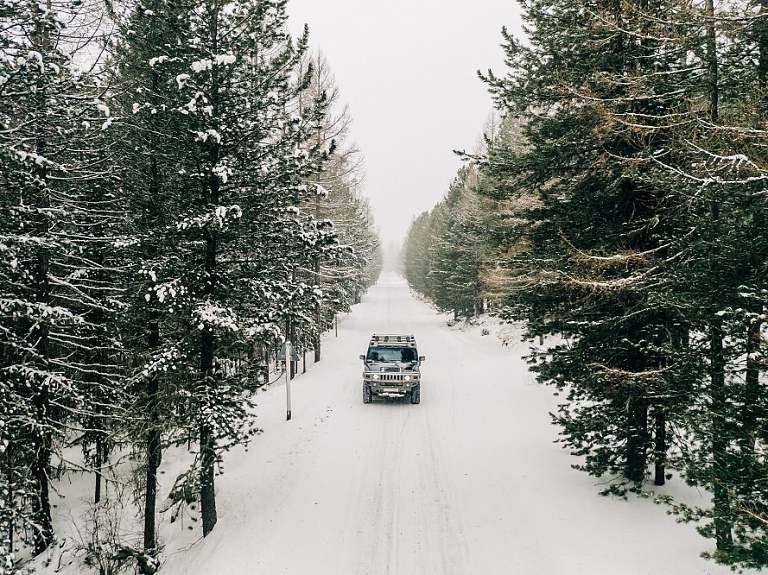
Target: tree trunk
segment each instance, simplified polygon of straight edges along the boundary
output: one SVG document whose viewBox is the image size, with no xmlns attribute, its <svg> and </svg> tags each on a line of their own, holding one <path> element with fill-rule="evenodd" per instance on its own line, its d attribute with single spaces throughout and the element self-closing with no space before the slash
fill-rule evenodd
<svg viewBox="0 0 768 575">
<path fill-rule="evenodd" d="M 53 540 L 53 531 L 49 487 L 49 473 L 51 454 L 51 438 L 50 433 L 47 429 L 48 411 L 50 407 L 48 391 L 46 383 L 35 397 L 34 404 L 38 414 L 38 419 L 44 429 L 37 433 L 34 439 L 35 459 L 33 467 L 33 474 L 37 497 L 33 499 L 33 514 L 37 528 L 34 539 L 34 548 L 35 554 L 41 553 L 47 549 Z"/>
<path fill-rule="evenodd" d="M 102 376 L 97 373 L 85 373 L 83 377 L 85 382 L 93 387 L 96 392 L 93 399 L 95 403 L 93 416 L 89 418 L 91 430 L 88 432 L 94 436 L 94 504 L 98 505 L 102 499 L 102 487 L 105 483 L 103 472 L 103 468 L 109 457 L 109 432 L 105 417 L 109 400 L 102 402 L 104 396 L 102 388 L 109 386 L 109 382 Z M 104 366 L 109 364 L 104 350 L 110 346 L 102 333 L 98 333 L 93 339 L 92 350 L 85 355 L 96 365 Z M 108 322 L 105 313 L 99 306 L 87 312 L 88 321 L 95 326 L 106 326 Z M 98 251 L 91 256 L 92 261 L 99 269 L 104 270 L 104 259 L 102 251 Z M 111 280 L 100 270 L 96 275 L 99 282 L 105 285 Z M 101 297 L 97 291 L 88 292 L 96 299 Z"/>
<path fill-rule="evenodd" d="M 97 436 L 95 442 L 95 460 L 94 468 L 95 476 L 94 499 L 94 504 L 98 505 L 101 501 L 102 481 L 103 474 L 102 473 L 102 452 L 104 448 L 102 445 L 103 441 L 101 436 Z"/>
<path fill-rule="evenodd" d="M 149 417 L 150 421 L 146 441 L 146 469 L 144 523 L 143 544 L 146 551 L 155 549 L 157 545 L 156 527 L 155 523 L 157 494 L 157 472 L 161 459 L 161 436 L 159 410 L 159 383 L 157 377 L 153 375 L 147 383 Z M 157 329 L 157 323 L 153 327 Z"/>
<path fill-rule="evenodd" d="M 718 551 L 726 551 L 732 548 L 733 540 L 730 516 L 730 501 L 726 485 L 727 477 L 727 466 L 726 405 L 724 340 L 722 319 L 714 314 L 711 319 L 710 350 L 711 374 L 712 468 L 713 509 L 716 543 Z M 709 118 L 714 124 L 719 118 L 718 58 L 717 54 L 714 0 L 705 0 L 705 9 L 707 37 L 707 55 L 708 111 Z M 714 199 L 711 208 L 713 221 L 719 217 L 719 208 Z"/>
<path fill-rule="evenodd" d="M 14 448 L 13 442 L 9 442 L 3 452 L 0 452 L 0 469 L 4 475 L 8 488 L 11 493 L 15 491 L 14 480 L 14 475 L 13 471 L 15 467 L 13 460 Z M 9 515 L 7 524 L 7 535 L 8 547 L 10 550 L 14 549 L 14 523 L 15 513 L 11 512 Z M 10 501 L 7 505 L 11 506 Z"/>
<path fill-rule="evenodd" d="M 713 458 L 712 467 L 713 510 L 716 542 L 718 551 L 725 551 L 731 549 L 733 544 L 730 516 L 730 501 L 726 485 L 727 479 L 727 464 L 726 460 L 727 450 L 725 422 L 726 417 L 725 412 L 726 407 L 724 339 L 722 328 L 722 319 L 715 315 L 712 321 L 710 340 L 711 381 L 712 453 Z"/>
<path fill-rule="evenodd" d="M 654 484 L 658 486 L 664 485 L 666 480 L 666 462 L 667 450 L 666 427 L 666 415 L 662 407 L 657 405 L 655 411 L 655 428 L 654 455 L 655 469 Z"/>
<path fill-rule="evenodd" d="M 203 424 L 200 429 L 201 485 L 201 504 L 203 535 L 205 538 L 213 529 L 217 521 L 217 515 L 215 495 L 214 477 L 215 455 L 215 442 L 210 429 L 207 425 Z"/>
<path fill-rule="evenodd" d="M 207 536 L 214 528 L 217 520 L 214 479 L 214 468 L 216 456 L 215 440 L 208 414 L 200 413 L 199 418 L 200 448 L 201 467 L 200 472 L 201 498 L 201 510 L 203 526 L 203 535 Z M 205 325 L 201 335 L 200 376 L 202 380 L 203 393 L 207 395 L 206 388 L 211 384 L 214 375 L 215 339 L 213 328 L 209 325 Z M 203 292 L 207 298 L 213 298 L 216 292 L 217 276 L 217 238 L 214 230 L 209 230 L 206 234 L 205 271 Z M 220 200 L 220 178 L 212 169 L 218 165 L 220 154 L 219 146 L 214 144 L 207 150 L 211 171 L 208 177 L 207 202 L 209 207 L 216 208 Z M 219 68 L 215 64 L 211 71 L 211 101 L 213 118 L 219 118 Z M 215 54 L 218 46 L 218 19 L 220 7 L 215 4 L 212 8 L 211 35 L 212 47 Z"/>
<path fill-rule="evenodd" d="M 315 330 L 316 332 L 314 342 L 314 362 L 316 363 L 321 360 L 321 335 L 323 331 L 323 327 L 321 324 L 321 305 L 319 301 L 315 308 Z M 314 267 L 315 284 L 319 287 L 319 261 L 315 258 Z"/>
<path fill-rule="evenodd" d="M 705 13 L 707 20 L 707 70 L 708 96 L 708 111 L 709 119 L 713 122 L 717 122 L 719 115 L 719 88 L 718 84 L 719 80 L 718 59 L 716 49 L 716 34 L 714 4 L 714 0 L 705 0 Z"/>
<path fill-rule="evenodd" d="M 33 514 L 37 529 L 34 539 L 34 550 L 36 555 L 46 550 L 53 540 L 53 532 L 49 488 L 49 474 L 52 444 L 52 423 L 49 385 L 46 379 L 39 383 L 39 388 L 33 398 L 37 419 L 37 428 L 33 433 L 33 444 L 35 455 L 32 472 L 37 497 L 33 501 Z M 50 193 L 48 187 L 48 172 L 45 164 L 40 164 L 37 173 L 39 187 L 37 229 L 39 236 L 43 238 L 50 234 L 50 224 L 47 212 L 51 207 Z M 51 302 L 50 277 L 50 252 L 42 246 L 37 253 L 37 259 L 35 283 L 37 303 L 48 306 Z M 49 369 L 50 349 L 50 327 L 41 317 L 34 333 L 36 344 L 37 361 L 42 372 Z M 47 54 L 50 49 L 51 42 L 48 21 L 42 14 L 42 5 L 38 5 L 40 23 L 33 35 L 33 45 L 43 54 Z M 36 125 L 35 150 L 42 158 L 46 156 L 48 144 L 43 125 Z M 41 79 L 38 85 L 35 104 L 40 118 L 44 117 L 47 111 L 46 88 Z M 46 0 L 46 12 L 51 10 L 51 0 Z"/>
<path fill-rule="evenodd" d="M 318 310 L 316 317 L 316 325 L 317 333 L 315 337 L 314 346 L 314 363 L 320 362 L 321 358 L 321 335 L 320 330 L 322 329 L 320 325 L 320 315 Z"/>
<path fill-rule="evenodd" d="M 157 545 L 156 522 L 157 488 L 157 469 L 160 465 L 161 455 L 161 443 L 162 435 L 160 417 L 159 379 L 155 373 L 146 382 L 145 394 L 147 399 L 146 412 L 148 422 L 145 457 L 146 463 L 143 544 L 146 550 L 155 549 Z M 154 289 L 150 289 L 147 348 L 151 353 L 159 348 L 161 343 L 160 330 L 160 313 L 156 294 Z M 150 197 L 155 198 L 159 196 L 161 185 L 161 177 L 158 169 L 156 157 L 153 155 L 150 160 Z M 157 256 L 160 249 L 157 245 L 152 244 L 148 246 L 147 255 L 150 262 Z M 159 78 L 155 73 L 152 78 L 153 89 L 157 89 Z M 156 218 L 160 214 L 155 212 Z"/>
<path fill-rule="evenodd" d="M 746 347 L 747 357 L 745 379 L 744 405 L 742 419 L 742 435 L 741 444 L 743 451 L 749 454 L 754 453 L 758 428 L 758 416 L 763 407 L 759 405 L 760 393 L 759 375 L 760 367 L 757 351 L 760 340 L 760 322 L 753 322 L 747 330 L 747 343 Z"/>
<path fill-rule="evenodd" d="M 203 535 L 207 536 L 213 529 L 217 521 L 214 485 L 215 444 L 210 425 L 207 419 L 208 415 L 200 414 L 200 446 L 201 468 L 200 473 L 201 495 L 201 508 L 203 523 Z M 214 366 L 214 334 L 212 328 L 206 325 L 202 332 L 200 374 L 203 382 L 202 387 L 206 387 L 213 376 Z M 214 292 L 216 278 L 215 274 L 216 256 L 216 239 L 210 236 L 207 241 L 206 258 L 206 279 L 205 293 L 211 296 Z"/>
<path fill-rule="evenodd" d="M 292 349 L 295 350 L 296 332 L 295 322 L 291 321 L 289 324 L 289 329 L 287 333 L 289 339 L 292 345 Z M 291 357 L 286 356 L 286 361 L 290 371 L 289 375 L 291 380 L 296 376 L 297 370 L 296 362 L 294 362 L 291 353 Z M 295 286 L 296 279 L 296 268 L 295 264 L 292 268 L 292 281 Z"/>
<path fill-rule="evenodd" d="M 632 396 L 628 403 L 627 453 L 626 470 L 626 478 L 637 483 L 644 481 L 646 476 L 647 454 L 647 442 L 648 426 L 647 422 L 648 412 L 647 402 L 644 397 Z"/>
<path fill-rule="evenodd" d="M 43 380 L 33 399 L 37 418 L 37 428 L 34 432 L 33 441 L 35 452 L 35 459 L 33 467 L 33 477 L 35 485 L 36 497 L 33 502 L 33 513 L 37 527 L 34 539 L 34 550 L 37 555 L 46 550 L 52 541 L 53 535 L 49 488 L 49 473 L 52 443 L 50 392 L 48 383 Z M 49 253 L 45 250 L 38 251 L 36 284 L 37 288 L 37 301 L 42 304 L 50 304 L 49 267 Z M 36 352 L 42 369 L 46 369 L 49 357 L 49 325 L 41 321 L 36 330 Z M 41 203 L 43 208 L 50 207 L 46 197 Z M 41 222 L 41 226 L 48 225 Z"/>
<path fill-rule="evenodd" d="M 760 8 L 759 17 L 754 19 L 754 23 L 755 29 L 753 35 L 758 48 L 756 72 L 757 76 L 757 93 L 763 96 L 758 102 L 758 117 L 754 119 L 757 121 L 756 125 L 761 126 L 768 111 L 768 102 L 765 97 L 766 91 L 768 88 L 768 0 L 760 0 L 759 4 Z"/>
</svg>

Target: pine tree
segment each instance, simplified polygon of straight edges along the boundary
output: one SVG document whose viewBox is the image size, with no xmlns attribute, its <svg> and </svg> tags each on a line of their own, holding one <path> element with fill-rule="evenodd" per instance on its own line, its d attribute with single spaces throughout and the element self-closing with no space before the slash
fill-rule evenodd
<svg viewBox="0 0 768 575">
<path fill-rule="evenodd" d="M 128 308 L 122 316 L 121 331 L 131 372 L 128 387 L 133 406 L 127 433 L 134 438 L 146 470 L 143 517 L 143 546 L 150 553 L 157 547 L 156 522 L 157 472 L 161 460 L 163 447 L 179 437 L 182 380 L 185 376 L 184 350 L 181 344 L 185 328 L 183 314 L 188 308 L 188 287 L 183 276 L 184 254 L 177 251 L 182 237 L 176 227 L 176 218 L 185 209 L 187 198 L 185 172 L 189 165 L 183 135 L 191 130 L 188 115 L 177 111 L 187 103 L 176 79 L 189 71 L 187 54 L 190 30 L 189 15 L 191 5 L 159 1 L 143 3 L 128 15 L 121 29 L 115 50 L 116 60 L 110 67 L 116 92 L 110 102 L 119 120 L 110 131 L 121 181 L 120 195 L 127 205 L 130 219 L 121 231 L 124 237 Z"/>
<path fill-rule="evenodd" d="M 764 321 L 763 243 L 755 226 L 763 222 L 755 199 L 765 180 L 756 143 L 765 133 L 753 129 L 760 91 L 762 20 L 736 8 L 722 20 L 711 1 L 700 7 L 673 2 L 662 5 L 605 3 L 588 12 L 569 2 L 530 2 L 525 12 L 532 29 L 531 50 L 508 38 L 507 55 L 513 72 L 505 82 L 491 75 L 487 78 L 502 107 L 525 118 L 527 150 L 509 154 L 501 148 L 490 152 L 486 170 L 500 185 L 501 197 L 521 197 L 535 189 L 537 201 L 521 224 L 515 266 L 528 266 L 531 292 L 510 293 L 510 316 L 528 320 L 529 334 L 566 332 L 574 337 L 568 344 L 533 355 L 540 379 L 568 389 L 568 400 L 555 420 L 563 426 L 565 442 L 586 459 L 584 468 L 593 474 L 620 473 L 635 483 L 643 480 L 649 455 L 656 461 L 655 483 L 662 483 L 667 463 L 682 470 L 686 480 L 713 492 L 713 508 L 693 510 L 680 507 L 687 519 L 713 519 L 699 529 L 717 542 L 716 559 L 733 565 L 758 566 L 764 558 L 762 533 L 765 515 L 755 481 L 764 467 L 754 450 L 762 431 L 762 410 L 750 408 L 763 397 L 759 363 L 764 354 L 758 333 Z M 672 440 L 681 458 L 667 459 Z M 667 429 L 686 429 L 672 438 Z"/>
<path fill-rule="evenodd" d="M 480 273 L 483 263 L 482 231 L 485 225 L 480 216 L 480 198 L 476 195 L 477 177 L 475 166 L 470 164 L 459 171 L 444 200 L 433 212 L 432 217 L 436 219 L 437 233 L 432 245 L 432 268 L 429 273 L 431 284 L 430 297 L 438 308 L 447 311 L 452 311 L 456 319 L 463 318 L 467 319 L 477 314 L 482 307 L 480 303 L 483 287 L 480 281 Z"/>
<path fill-rule="evenodd" d="M 540 380 L 568 390 L 567 400 L 555 419 L 563 428 L 563 442 L 585 458 L 584 469 L 594 474 L 617 473 L 633 484 L 644 481 L 649 460 L 657 462 L 656 482 L 663 483 L 668 414 L 676 408 L 668 403 L 684 364 L 669 365 L 661 349 L 684 321 L 679 312 L 654 294 L 658 272 L 668 256 L 664 243 L 677 224 L 664 218 L 665 189 L 642 169 L 647 143 L 638 139 L 630 128 L 616 120 L 670 112 L 670 97 L 660 84 L 658 98 L 636 93 L 632 81 L 639 76 L 665 77 L 660 70 L 674 71 L 679 57 L 674 47 L 659 46 L 648 26 L 675 7 L 605 2 L 589 12 L 568 1 L 525 3 L 525 16 L 532 28 L 531 47 L 526 49 L 507 36 L 507 54 L 514 71 L 505 82 L 490 75 L 487 79 L 500 103 L 510 115 L 523 115 L 526 149 L 499 162 L 499 156 L 489 158 L 489 174 L 502 181 L 513 180 L 516 188 L 536 193 L 536 201 L 527 213 L 525 230 L 526 258 L 533 289 L 514 293 L 513 316 L 528 321 L 529 335 L 568 333 L 569 342 L 531 356 Z M 663 146 L 664 134 L 655 134 L 654 146 Z"/>
<path fill-rule="evenodd" d="M 302 64 L 301 69 L 311 70 L 311 83 L 306 94 L 300 97 L 302 102 L 322 98 L 326 104 L 328 112 L 317 128 L 314 142 L 330 152 L 321 173 L 313 174 L 308 180 L 308 185 L 315 187 L 317 191 L 302 208 L 305 213 L 311 214 L 320 232 L 316 242 L 319 249 L 314 252 L 314 260 L 305 262 L 302 273 L 322 295 L 316 304 L 313 322 L 301 321 L 302 338 L 297 342 L 300 352 L 313 347 L 315 362 L 320 360 L 320 334 L 331 326 L 335 315 L 340 312 L 348 312 L 353 304 L 358 303 L 362 295 L 378 278 L 381 265 L 380 244 L 375 232 L 372 211 L 366 199 L 360 196 L 362 165 L 361 153 L 354 144 L 348 141 L 351 119 L 348 107 L 340 105 L 340 92 L 327 61 L 321 53 Z"/>
<path fill-rule="evenodd" d="M 427 284 L 428 272 L 430 268 L 430 250 L 431 240 L 429 232 L 430 212 L 423 212 L 413 220 L 406 236 L 402 251 L 404 275 L 412 289 L 422 294 L 427 294 L 428 288 Z"/>
<path fill-rule="evenodd" d="M 200 446 L 196 465 L 203 520 L 203 535 L 210 533 L 217 520 L 214 491 L 214 471 L 223 451 L 233 444 L 246 442 L 253 430 L 246 397 L 259 383 L 245 359 L 255 342 L 273 342 L 285 332 L 286 320 L 314 307 L 312 288 L 295 276 L 294 263 L 311 260 L 314 251 L 322 249 L 321 230 L 314 219 L 300 210 L 304 198 L 315 191 L 301 181 L 319 169 L 326 150 L 311 141 L 324 114 L 322 98 L 299 111 L 298 96 L 309 86 L 310 76 L 297 71 L 306 47 L 306 35 L 295 44 L 285 33 L 285 2 L 183 4 L 163 2 L 137 7 L 123 39 L 121 108 L 126 119 L 124 140 L 135 145 L 125 153 L 125 171 L 141 170 L 128 196 L 139 203 L 135 228 L 141 238 L 141 270 L 146 286 L 141 292 L 148 306 L 135 301 L 135 309 L 148 319 L 149 334 L 134 339 L 146 360 L 138 363 L 138 381 L 144 381 L 142 394 L 150 407 L 146 412 L 148 475 L 145 547 L 155 546 L 150 523 L 154 518 L 151 468 L 156 469 L 165 417 L 172 417 L 173 441 L 193 440 Z M 169 373 L 177 385 L 172 404 L 161 396 Z"/>
<path fill-rule="evenodd" d="M 111 356 L 115 349 L 114 338 L 107 334 L 117 288 L 97 255 L 111 241 L 103 224 L 116 216 L 106 190 L 104 158 L 92 145 L 103 125 L 109 123 L 95 83 L 88 75 L 76 72 L 63 48 L 68 39 L 51 3 L 17 2 L 2 11 L 3 25 L 0 100 L 2 127 L 0 138 L 0 208 L 3 212 L 1 238 L 4 265 L 1 279 L 0 306 L 3 315 L 1 344 L 4 418 L 2 462 L 3 476 L 10 503 L 4 511 L 4 539 L 10 547 L 16 533 L 33 532 L 34 552 L 43 552 L 53 541 L 49 485 L 54 457 L 60 459 L 58 448 L 70 429 L 88 430 L 88 417 L 97 403 L 102 406 L 101 417 L 107 419 L 118 402 L 112 389 L 116 372 Z M 60 7 L 77 13 L 78 5 Z"/>
</svg>

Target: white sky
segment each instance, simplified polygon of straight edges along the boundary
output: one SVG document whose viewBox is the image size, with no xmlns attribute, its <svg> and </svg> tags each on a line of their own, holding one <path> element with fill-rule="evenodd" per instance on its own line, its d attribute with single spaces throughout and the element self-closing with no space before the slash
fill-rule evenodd
<svg viewBox="0 0 768 575">
<path fill-rule="evenodd" d="M 309 25 L 311 48 L 325 54 L 340 91 L 341 101 L 349 104 L 352 119 L 351 140 L 357 143 L 364 156 L 365 179 L 363 193 L 370 198 L 385 248 L 390 242 L 401 243 L 414 216 L 432 208 L 444 195 L 461 162 L 453 149 L 474 150 L 493 105 L 485 85 L 476 77 L 476 71 L 491 68 L 498 74 L 504 74 L 501 28 L 505 26 L 520 38 L 519 8 L 514 0 L 390 0 L 386 2 L 369 0 L 290 0 L 288 4 L 289 26 L 294 36 L 300 33 L 305 23 Z"/>
</svg>

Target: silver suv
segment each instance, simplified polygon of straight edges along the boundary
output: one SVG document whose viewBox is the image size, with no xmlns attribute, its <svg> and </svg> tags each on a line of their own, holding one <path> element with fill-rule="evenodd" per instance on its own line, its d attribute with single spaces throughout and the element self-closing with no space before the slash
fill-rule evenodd
<svg viewBox="0 0 768 575">
<path fill-rule="evenodd" d="M 393 334 L 373 334 L 369 343 L 367 354 L 359 356 L 364 362 L 363 381 L 363 403 L 371 403 L 374 395 L 385 397 L 400 397 L 409 396 L 411 404 L 420 404 L 420 386 L 421 380 L 420 365 L 426 358 L 418 355 L 415 339 L 413 335 Z"/>
</svg>

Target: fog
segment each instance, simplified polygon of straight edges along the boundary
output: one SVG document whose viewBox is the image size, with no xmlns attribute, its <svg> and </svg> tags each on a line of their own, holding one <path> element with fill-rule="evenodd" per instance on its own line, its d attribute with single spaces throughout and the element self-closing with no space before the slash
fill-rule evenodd
<svg viewBox="0 0 768 575">
<path fill-rule="evenodd" d="M 474 151 L 481 138 L 483 127 L 493 111 L 493 103 L 485 85 L 477 78 L 477 71 L 492 69 L 498 74 L 504 74 L 501 28 L 505 26 L 516 35 L 521 35 L 517 4 L 509 0 L 394 0 L 386 3 L 355 0 L 290 0 L 288 4 L 289 26 L 294 35 L 300 34 L 305 23 L 309 26 L 311 48 L 324 54 L 336 78 L 342 101 L 349 104 L 352 119 L 351 140 L 357 143 L 364 156 L 365 178 L 362 191 L 371 201 L 384 246 L 401 243 L 413 218 L 441 200 L 462 162 L 453 150 Z"/>
</svg>

